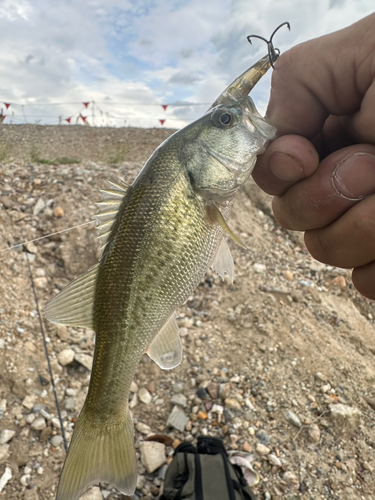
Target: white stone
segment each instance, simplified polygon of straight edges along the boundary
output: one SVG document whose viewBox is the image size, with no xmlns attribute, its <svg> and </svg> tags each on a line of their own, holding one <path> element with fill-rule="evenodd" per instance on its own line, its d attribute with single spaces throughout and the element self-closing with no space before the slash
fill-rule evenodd
<svg viewBox="0 0 375 500">
<path fill-rule="evenodd" d="M 75 355 L 75 360 L 82 365 L 87 369 L 91 371 L 92 368 L 93 358 L 91 355 L 81 353 Z"/>
<path fill-rule="evenodd" d="M 152 473 L 159 468 L 164 464 L 166 460 L 165 451 L 165 445 L 161 443 L 149 441 L 143 441 L 140 446 L 141 456 L 141 460 L 146 469 L 148 473 Z"/>
<path fill-rule="evenodd" d="M 55 428 L 60 429 L 61 427 L 60 421 L 59 418 L 55 417 L 51 419 L 52 426 Z"/>
<path fill-rule="evenodd" d="M 149 391 L 144 387 L 142 387 L 138 392 L 138 397 L 140 401 L 147 405 L 151 403 L 152 399 L 152 397 Z"/>
<path fill-rule="evenodd" d="M 31 424 L 31 428 L 34 430 L 40 431 L 46 428 L 46 422 L 44 418 L 43 417 L 39 417 L 34 420 L 35 421 Z"/>
<path fill-rule="evenodd" d="M 136 430 L 145 435 L 146 435 L 150 434 L 151 430 L 150 426 L 147 425 L 147 424 L 140 422 L 139 421 L 136 425 Z"/>
<path fill-rule="evenodd" d="M 69 364 L 73 361 L 75 357 L 75 353 L 73 349 L 68 348 L 63 350 L 58 354 L 58 361 L 61 366 L 65 366 Z"/>
<path fill-rule="evenodd" d="M 103 500 L 103 497 L 99 487 L 95 486 L 96 487 L 93 487 L 84 493 L 80 498 L 80 500 Z"/>
<path fill-rule="evenodd" d="M 138 392 L 138 386 L 134 380 L 133 380 L 130 387 L 130 392 L 134 393 Z"/>
<path fill-rule="evenodd" d="M 167 426 L 172 427 L 182 432 L 185 430 L 185 427 L 189 420 L 189 418 L 187 417 L 182 409 L 176 405 L 176 406 L 173 407 L 172 411 L 169 416 L 167 422 Z"/>
<path fill-rule="evenodd" d="M 275 455 L 271 453 L 272 454 L 269 454 L 267 458 L 269 462 L 273 465 L 280 467 L 281 467 L 282 464 L 280 459 Z"/>
<path fill-rule="evenodd" d="M 271 450 L 267 446 L 262 444 L 263 443 L 257 443 L 256 448 L 256 452 L 260 455 L 264 456 L 269 454 Z"/>
<path fill-rule="evenodd" d="M 39 198 L 36 203 L 33 209 L 33 214 L 34 216 L 39 214 L 45 207 L 46 206 L 44 200 L 43 202 L 42 198 Z"/>
<path fill-rule="evenodd" d="M 264 273 L 266 270 L 266 266 L 264 264 L 258 263 L 254 263 L 253 266 L 255 272 L 258 273 Z"/>
<path fill-rule="evenodd" d="M 35 403 L 36 398 L 35 395 L 28 395 L 23 399 L 22 404 L 25 407 L 30 410 L 32 409 Z"/>
<path fill-rule="evenodd" d="M 330 415 L 333 421 L 341 426 L 345 426 L 356 427 L 359 423 L 361 415 L 361 411 L 357 408 L 348 406 L 340 403 L 334 404 L 329 405 Z"/>
<path fill-rule="evenodd" d="M 51 438 L 51 445 L 54 447 L 58 447 L 61 443 L 62 445 L 63 439 L 61 435 L 56 435 Z"/>
<path fill-rule="evenodd" d="M 8 467 L 6 467 L 4 472 L 0 479 L 0 493 L 2 492 L 6 485 L 12 477 L 12 470 Z"/>
<path fill-rule="evenodd" d="M 31 478 L 30 474 L 25 474 L 21 476 L 20 481 L 21 485 L 26 486 L 28 486 L 30 482 L 30 478 Z"/>
<path fill-rule="evenodd" d="M 173 395 L 170 400 L 170 403 L 174 405 L 178 405 L 182 407 L 186 407 L 187 405 L 187 399 L 184 395 L 180 393 L 177 393 Z"/>
<path fill-rule="evenodd" d="M 14 437 L 15 433 L 15 431 L 13 430 L 5 429 L 1 431 L 0 436 L 0 445 L 6 444 L 7 443 Z"/>
</svg>

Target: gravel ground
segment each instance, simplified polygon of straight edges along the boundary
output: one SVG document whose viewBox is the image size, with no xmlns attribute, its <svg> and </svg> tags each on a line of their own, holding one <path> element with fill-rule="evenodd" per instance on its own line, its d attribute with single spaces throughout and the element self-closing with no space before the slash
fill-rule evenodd
<svg viewBox="0 0 375 500">
<path fill-rule="evenodd" d="M 229 224 L 250 249 L 246 251 L 229 242 L 235 261 L 235 280 L 233 285 L 210 272 L 178 313 L 184 356 L 182 364 L 175 370 L 163 372 L 145 355 L 132 386 L 131 400 L 140 478 L 134 499 L 151 500 L 161 494 L 166 466 L 177 444 L 183 440 L 194 441 L 199 434 L 223 437 L 227 449 L 246 453 L 259 480 L 254 489 L 261 499 L 312 499 L 369 500 L 375 498 L 375 303 L 360 296 L 352 286 L 349 272 L 316 262 L 305 251 L 302 236 L 280 229 L 271 213 L 270 200 L 250 180 L 238 194 Z M 0 126 L 0 249 L 89 221 L 96 211 L 94 204 L 107 180 L 131 182 L 153 149 L 173 131 L 161 129 L 92 129 L 88 127 L 6 126 Z M 0 497 L 9 500 L 48 500 L 54 498 L 65 453 L 44 353 L 38 317 L 30 283 L 25 252 L 19 248 L 0 253 L 0 489 Z M 95 227 L 91 224 L 26 245 L 41 309 L 65 284 L 95 263 L 99 255 Z M 87 391 L 95 337 L 90 330 L 53 325 L 44 321 L 52 368 L 68 442 Z M 85 500 L 120 499 L 125 497 L 103 487 L 91 489 Z M 158 434 L 156 446 L 147 436 Z"/>
</svg>

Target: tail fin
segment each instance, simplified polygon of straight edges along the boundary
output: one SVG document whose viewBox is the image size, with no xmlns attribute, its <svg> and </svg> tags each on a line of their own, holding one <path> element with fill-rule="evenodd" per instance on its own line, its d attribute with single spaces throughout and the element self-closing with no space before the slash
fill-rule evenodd
<svg viewBox="0 0 375 500">
<path fill-rule="evenodd" d="M 132 495 L 135 491 L 137 475 L 135 451 L 133 441 L 133 426 L 130 411 L 126 412 L 124 421 L 103 427 L 92 426 L 83 409 L 75 427 L 73 436 L 60 479 L 56 500 L 78 500 L 87 488 L 100 482 L 107 483 L 126 495 Z"/>
</svg>

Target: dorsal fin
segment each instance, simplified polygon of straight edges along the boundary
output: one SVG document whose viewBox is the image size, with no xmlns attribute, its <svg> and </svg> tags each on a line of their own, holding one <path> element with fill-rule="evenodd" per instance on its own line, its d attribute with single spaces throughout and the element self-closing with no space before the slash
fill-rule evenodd
<svg viewBox="0 0 375 500">
<path fill-rule="evenodd" d="M 99 209 L 99 211 L 94 217 L 98 222 L 97 228 L 99 232 L 99 239 L 101 239 L 102 246 L 101 249 L 103 250 L 105 246 L 113 224 L 124 196 L 130 186 L 126 183 L 118 184 L 112 181 L 109 181 L 110 187 L 109 189 L 100 190 L 103 196 L 102 200 L 96 203 Z"/>
</svg>

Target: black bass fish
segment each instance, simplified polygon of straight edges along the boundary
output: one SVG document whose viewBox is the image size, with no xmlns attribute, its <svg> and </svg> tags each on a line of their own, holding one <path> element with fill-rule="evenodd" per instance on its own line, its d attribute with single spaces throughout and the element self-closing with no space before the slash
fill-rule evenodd
<svg viewBox="0 0 375 500">
<path fill-rule="evenodd" d="M 225 238 L 226 234 L 241 244 L 226 223 L 236 191 L 248 178 L 259 154 L 264 151 L 266 144 L 277 132 L 258 113 L 248 93 L 272 64 L 268 54 L 237 79 L 223 92 L 204 116 L 174 134 L 155 150 L 131 186 L 111 184 L 111 188 L 102 192 L 104 196 L 97 218 L 105 246 L 100 261 L 85 274 L 73 281 L 46 306 L 45 315 L 51 322 L 90 328 L 97 334 L 89 391 L 75 428 L 58 487 L 57 500 L 77 500 L 87 488 L 100 482 L 107 483 L 126 495 L 133 494 L 136 484 L 136 459 L 133 441 L 133 428 L 128 402 L 130 387 L 140 360 L 145 352 L 163 369 L 171 369 L 182 361 L 182 348 L 174 311 L 185 302 L 202 279 L 210 266 L 223 278 L 226 272 L 233 279 L 233 261 Z"/>
</svg>

